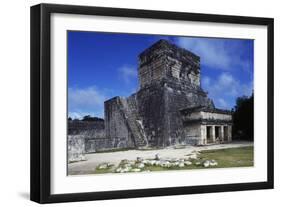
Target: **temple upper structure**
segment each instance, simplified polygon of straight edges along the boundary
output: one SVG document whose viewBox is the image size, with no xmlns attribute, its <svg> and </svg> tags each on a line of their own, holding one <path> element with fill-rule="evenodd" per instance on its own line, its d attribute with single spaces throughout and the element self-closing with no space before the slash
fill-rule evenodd
<svg viewBox="0 0 281 207">
<path fill-rule="evenodd" d="M 139 62 L 138 75 L 141 89 L 142 88 L 158 80 L 169 79 L 180 83 L 189 85 L 195 87 L 200 87 L 200 57 L 184 49 L 172 44 L 165 40 L 161 40 L 147 49 L 139 55 Z"/>
</svg>

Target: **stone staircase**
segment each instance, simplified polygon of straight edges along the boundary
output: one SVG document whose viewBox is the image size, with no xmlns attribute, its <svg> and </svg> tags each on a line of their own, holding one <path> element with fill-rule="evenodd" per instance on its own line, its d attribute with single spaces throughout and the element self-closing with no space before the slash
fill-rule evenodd
<svg viewBox="0 0 281 207">
<path fill-rule="evenodd" d="M 121 100 L 122 108 L 122 112 L 123 112 L 129 129 L 134 138 L 135 144 L 137 148 L 144 148 L 149 145 L 145 134 L 141 119 L 138 116 L 136 98 L 135 100 L 135 96 L 132 96 L 126 99 L 124 98 L 119 99 Z"/>
</svg>

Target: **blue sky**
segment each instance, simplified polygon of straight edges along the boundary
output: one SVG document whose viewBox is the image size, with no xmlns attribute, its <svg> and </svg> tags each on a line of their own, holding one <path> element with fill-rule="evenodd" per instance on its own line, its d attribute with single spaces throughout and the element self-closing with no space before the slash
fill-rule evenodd
<svg viewBox="0 0 281 207">
<path fill-rule="evenodd" d="M 68 106 L 69 116 L 76 118 L 80 118 L 88 114 L 94 116 L 103 117 L 103 104 L 105 100 L 115 96 L 128 96 L 138 89 L 137 68 L 137 58 L 138 54 L 160 39 L 165 39 L 198 55 L 201 57 L 201 85 L 204 90 L 208 92 L 210 98 L 212 98 L 217 108 L 230 109 L 235 105 L 235 101 L 238 96 L 244 95 L 248 96 L 251 95 L 253 88 L 253 60 L 254 40 L 231 39 L 215 38 L 200 38 L 171 36 L 130 34 L 68 31 Z"/>
</svg>

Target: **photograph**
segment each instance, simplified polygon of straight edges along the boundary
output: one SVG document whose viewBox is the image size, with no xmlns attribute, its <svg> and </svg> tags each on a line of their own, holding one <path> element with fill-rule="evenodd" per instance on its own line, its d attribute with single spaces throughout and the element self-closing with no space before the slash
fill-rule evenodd
<svg viewBox="0 0 281 207">
<path fill-rule="evenodd" d="M 214 168 L 229 168 L 254 167 L 254 39 L 247 39 L 204 37 L 117 33 L 67 30 L 67 115 L 66 119 L 67 127 L 67 176 L 125 173 L 155 173 L 180 170 L 210 170 Z"/>
</svg>

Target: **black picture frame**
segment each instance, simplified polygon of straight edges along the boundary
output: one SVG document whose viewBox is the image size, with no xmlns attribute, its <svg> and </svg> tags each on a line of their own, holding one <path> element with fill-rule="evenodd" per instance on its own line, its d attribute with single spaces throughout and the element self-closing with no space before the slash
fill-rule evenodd
<svg viewBox="0 0 281 207">
<path fill-rule="evenodd" d="M 268 18 L 220 15 L 202 14 L 161 11 L 143 10 L 112 8 L 81 6 L 46 4 L 40 4 L 31 7 L 31 77 L 31 147 L 30 158 L 31 162 L 30 187 L 30 200 L 40 203 L 46 203 L 114 199 L 157 196 L 203 193 L 233 191 L 264 189 L 272 189 L 274 186 L 274 145 L 273 147 L 274 117 L 273 99 L 274 93 L 274 73 L 273 68 L 274 58 L 274 19 Z M 267 73 L 268 77 L 267 88 L 268 97 L 267 98 L 267 111 L 268 115 L 267 124 L 268 129 L 267 136 L 267 181 L 263 182 L 255 182 L 232 184 L 227 184 L 195 186 L 160 188 L 129 190 L 98 192 L 92 192 L 68 194 L 51 194 L 51 179 L 50 175 L 51 165 L 50 155 L 51 143 L 50 139 L 51 121 L 50 107 L 51 100 L 50 79 L 51 81 L 50 66 L 50 31 L 51 33 L 50 16 L 53 13 L 61 13 L 91 15 L 122 17 L 145 18 L 169 20 L 175 20 L 214 23 L 228 23 L 237 24 L 260 25 L 267 26 L 267 41 L 268 45 L 267 50 Z"/>
</svg>

